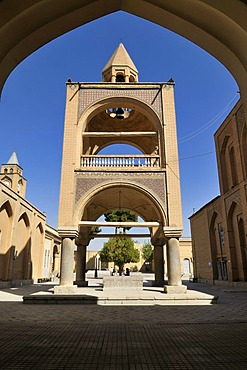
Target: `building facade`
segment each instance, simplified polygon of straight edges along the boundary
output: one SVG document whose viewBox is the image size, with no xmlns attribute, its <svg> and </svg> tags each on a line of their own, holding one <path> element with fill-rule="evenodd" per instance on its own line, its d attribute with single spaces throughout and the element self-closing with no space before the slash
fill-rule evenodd
<svg viewBox="0 0 247 370">
<path fill-rule="evenodd" d="M 116 209 L 133 210 L 147 223 L 154 248 L 155 278 L 156 284 L 164 284 L 163 246 L 167 244 L 168 276 L 168 285 L 177 287 L 177 291 L 182 291 L 179 249 L 179 238 L 182 232 L 182 218 L 177 143 L 173 80 L 163 83 L 138 83 L 138 70 L 121 42 L 103 70 L 101 83 L 76 83 L 70 80 L 67 83 L 67 89 L 61 181 L 58 231 L 62 239 L 62 258 L 60 287 L 55 290 L 59 293 L 73 291 L 73 244 L 77 244 L 77 285 L 84 284 L 85 278 L 86 249 L 92 237 L 92 227 L 97 225 L 97 220 L 106 212 Z M 140 154 L 127 155 L 101 154 L 102 150 L 114 144 L 127 144 L 139 150 Z"/>
<path fill-rule="evenodd" d="M 0 287 L 21 285 L 39 281 L 49 280 L 54 275 L 59 273 L 60 267 L 59 260 L 60 238 L 56 230 L 50 226 L 46 224 L 46 217 L 44 213 L 39 210 L 25 199 L 26 181 L 22 174 L 22 169 L 19 164 L 16 154 L 13 153 L 8 162 L 2 165 L 0 176 Z"/>
<path fill-rule="evenodd" d="M 231 284 L 235 285 L 247 281 L 247 245 L 246 241 L 247 225 L 247 132 L 245 115 L 241 100 L 240 99 L 236 105 L 214 135 L 215 141 L 220 188 L 220 195 L 211 201 L 190 217 L 194 263 L 194 272 L 195 276 L 199 281 L 204 282 L 220 284 Z"/>
</svg>

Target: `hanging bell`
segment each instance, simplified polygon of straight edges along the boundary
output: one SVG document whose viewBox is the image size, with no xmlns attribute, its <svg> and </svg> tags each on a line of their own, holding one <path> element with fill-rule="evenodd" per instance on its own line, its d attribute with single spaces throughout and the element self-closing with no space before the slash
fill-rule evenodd
<svg viewBox="0 0 247 370">
<path fill-rule="evenodd" d="M 117 108 L 116 113 L 117 119 L 124 119 L 124 112 L 123 108 Z"/>
</svg>

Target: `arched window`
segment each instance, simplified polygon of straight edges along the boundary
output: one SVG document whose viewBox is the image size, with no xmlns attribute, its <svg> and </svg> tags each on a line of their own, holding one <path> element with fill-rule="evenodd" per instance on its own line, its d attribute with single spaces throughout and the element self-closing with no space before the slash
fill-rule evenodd
<svg viewBox="0 0 247 370">
<path fill-rule="evenodd" d="M 237 175 L 237 171 L 235 155 L 235 151 L 233 145 L 230 149 L 229 153 L 230 163 L 231 172 L 232 182 L 232 186 L 233 186 L 237 185 L 238 181 Z"/>
<path fill-rule="evenodd" d="M 243 130 L 242 140 L 241 147 L 243 161 L 244 169 L 244 176 L 246 179 L 247 175 L 247 130 L 246 125 Z"/>
<path fill-rule="evenodd" d="M 183 261 L 184 273 L 184 275 L 189 275 L 190 273 L 190 260 L 187 258 L 186 257 Z"/>
<path fill-rule="evenodd" d="M 118 74 L 116 77 L 116 82 L 125 82 L 125 78 L 123 74 Z"/>
<path fill-rule="evenodd" d="M 222 185 L 222 189 L 223 193 L 227 192 L 229 189 L 228 176 L 227 165 L 226 150 L 229 138 L 229 136 L 226 136 L 223 142 L 220 152 L 220 174 Z"/>
</svg>

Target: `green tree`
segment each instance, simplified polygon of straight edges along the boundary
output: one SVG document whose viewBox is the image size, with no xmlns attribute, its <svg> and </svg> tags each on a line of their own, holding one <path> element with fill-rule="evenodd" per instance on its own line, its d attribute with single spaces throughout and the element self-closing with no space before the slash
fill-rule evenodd
<svg viewBox="0 0 247 370">
<path fill-rule="evenodd" d="M 94 236 L 92 235 L 96 235 L 102 231 L 100 228 L 101 227 L 95 226 L 94 226 L 91 228 L 90 235 Z"/>
<path fill-rule="evenodd" d="M 125 210 L 117 209 L 105 213 L 104 215 L 106 223 L 107 222 L 136 222 L 138 218 L 138 215 L 134 212 Z M 125 232 L 127 230 L 131 229 L 131 227 L 126 227 L 128 228 L 123 228 L 123 232 Z M 117 227 L 116 229 L 116 234 L 117 232 Z"/>
<path fill-rule="evenodd" d="M 147 262 L 151 262 L 153 259 L 153 250 L 152 246 L 149 242 L 145 242 L 142 248 L 142 256 L 146 263 Z"/>
<path fill-rule="evenodd" d="M 107 241 L 104 245 L 102 250 L 100 253 L 100 257 L 102 262 L 114 262 L 114 264 L 118 266 L 120 276 L 122 273 L 124 268 L 124 264 L 132 262 L 138 262 L 140 258 L 140 254 L 138 250 L 134 248 L 134 242 L 131 238 L 119 237 L 115 237 L 117 238 L 112 238 Z"/>
</svg>

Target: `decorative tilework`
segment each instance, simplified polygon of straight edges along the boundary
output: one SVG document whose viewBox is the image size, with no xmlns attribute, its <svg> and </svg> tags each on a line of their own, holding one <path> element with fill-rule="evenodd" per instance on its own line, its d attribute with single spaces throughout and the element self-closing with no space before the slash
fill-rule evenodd
<svg viewBox="0 0 247 370">
<path fill-rule="evenodd" d="M 96 188 L 100 185 L 112 184 L 115 183 L 122 182 L 134 184 L 140 186 L 142 186 L 150 191 L 150 192 L 161 204 L 165 205 L 166 203 L 165 181 L 163 173 L 151 173 L 147 174 L 139 173 L 118 173 L 96 172 L 80 172 L 76 174 L 75 204 L 82 198 L 86 196 L 86 194 L 92 191 L 92 189 Z"/>
<path fill-rule="evenodd" d="M 84 88 L 80 90 L 79 101 L 78 114 L 79 118 L 81 115 L 88 106 L 94 102 L 109 97 L 119 97 L 117 96 L 136 98 L 142 101 L 154 109 L 161 119 L 162 117 L 162 109 L 160 95 L 159 93 L 160 89 L 154 87 L 152 88 L 143 88 L 139 89 L 123 88 L 111 88 L 107 89 L 95 88 Z"/>
</svg>

